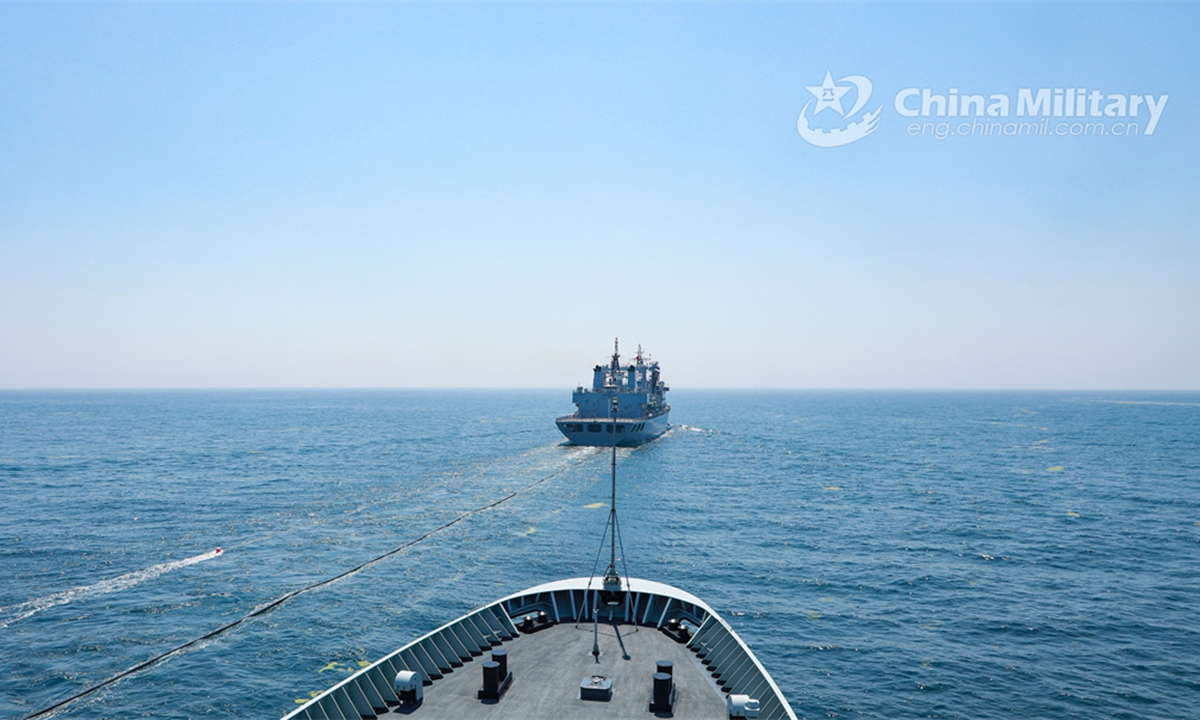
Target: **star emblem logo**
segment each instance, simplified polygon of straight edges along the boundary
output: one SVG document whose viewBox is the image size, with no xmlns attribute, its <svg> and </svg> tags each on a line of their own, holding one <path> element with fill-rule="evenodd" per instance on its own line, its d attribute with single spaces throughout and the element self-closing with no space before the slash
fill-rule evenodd
<svg viewBox="0 0 1200 720">
<path fill-rule="evenodd" d="M 805 105 L 797 121 L 797 130 L 805 141 L 817 147 L 837 147 L 858 141 L 876 130 L 882 107 L 866 113 L 865 107 L 871 97 L 872 84 L 866 77 L 859 75 L 849 75 L 835 80 L 828 70 L 821 85 L 804 86 L 812 96 Z M 833 110 L 840 118 L 841 122 L 830 128 L 828 119 L 815 128 L 810 120 L 826 110 Z M 854 103 L 848 111 L 844 110 L 842 100 L 851 90 L 855 90 Z"/>
<path fill-rule="evenodd" d="M 813 111 L 814 116 L 827 109 L 833 109 L 840 115 L 844 115 L 841 98 L 852 89 L 853 85 L 840 86 L 835 84 L 831 74 L 828 70 L 823 82 L 820 86 L 806 86 L 807 90 L 816 98 L 817 103 Z"/>
</svg>

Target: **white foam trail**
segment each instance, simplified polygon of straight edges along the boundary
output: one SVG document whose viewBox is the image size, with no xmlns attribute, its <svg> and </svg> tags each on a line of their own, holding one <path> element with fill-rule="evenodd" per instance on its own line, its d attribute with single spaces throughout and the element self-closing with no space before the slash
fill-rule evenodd
<svg viewBox="0 0 1200 720">
<path fill-rule="evenodd" d="M 77 587 L 0 609 L 0 615 L 12 615 L 0 623 L 0 628 L 5 628 L 11 624 L 53 607 L 76 601 L 131 588 L 168 572 L 217 557 L 223 553 L 217 549 L 181 560 L 158 564 L 113 578 L 104 580 L 91 585 Z"/>
</svg>

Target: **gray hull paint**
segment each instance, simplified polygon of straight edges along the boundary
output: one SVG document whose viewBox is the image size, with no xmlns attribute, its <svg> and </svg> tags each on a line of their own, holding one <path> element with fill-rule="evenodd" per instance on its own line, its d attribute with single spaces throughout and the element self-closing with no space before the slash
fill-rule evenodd
<svg viewBox="0 0 1200 720">
<path fill-rule="evenodd" d="M 574 445 L 611 447 L 613 441 L 612 420 L 608 418 L 583 418 L 573 415 L 556 418 L 557 429 Z M 639 445 L 659 437 L 669 429 L 669 410 L 658 415 L 634 418 L 617 418 L 616 444 L 623 447 Z"/>
</svg>

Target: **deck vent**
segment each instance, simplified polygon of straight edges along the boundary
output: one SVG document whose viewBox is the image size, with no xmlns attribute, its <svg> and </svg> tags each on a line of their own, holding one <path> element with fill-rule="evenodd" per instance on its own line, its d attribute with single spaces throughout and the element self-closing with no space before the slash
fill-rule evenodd
<svg viewBox="0 0 1200 720">
<path fill-rule="evenodd" d="M 613 682 L 611 678 L 604 676 L 596 675 L 592 675 L 583 678 L 580 684 L 580 699 L 588 701 L 607 701 L 611 700 L 613 692 Z"/>
<path fill-rule="evenodd" d="M 423 681 L 420 673 L 405 670 L 397 673 L 393 683 L 394 689 L 401 705 L 415 705 L 421 703 L 423 699 Z"/>
<path fill-rule="evenodd" d="M 512 673 L 507 670 L 507 650 L 497 649 L 492 652 L 492 660 L 483 662 L 482 667 L 483 684 L 477 694 L 478 699 L 497 702 L 512 684 Z"/>
<path fill-rule="evenodd" d="M 730 719 L 737 718 L 758 718 L 760 713 L 760 705 L 759 700 L 751 698 L 746 695 L 735 694 L 727 696 L 727 702 L 728 716 Z"/>
</svg>

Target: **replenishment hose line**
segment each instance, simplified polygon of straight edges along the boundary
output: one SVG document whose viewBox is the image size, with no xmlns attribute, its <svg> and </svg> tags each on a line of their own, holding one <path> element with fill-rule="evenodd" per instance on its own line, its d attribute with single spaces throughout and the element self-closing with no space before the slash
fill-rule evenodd
<svg viewBox="0 0 1200 720">
<path fill-rule="evenodd" d="M 219 636 L 254 618 L 265 614 L 296 597 L 347 578 L 390 557 L 406 550 L 451 527 L 475 515 L 497 507 L 522 494 L 587 461 L 591 457 L 586 457 L 518 489 L 505 496 L 464 513 L 445 523 L 385 553 L 337 575 L 289 592 L 255 609 L 242 617 L 201 636 L 131 667 L 66 699 L 30 715 L 26 716 L 25 720 L 31 720 L 45 716 L 95 692 L 155 665 L 198 644 Z"/>
</svg>

